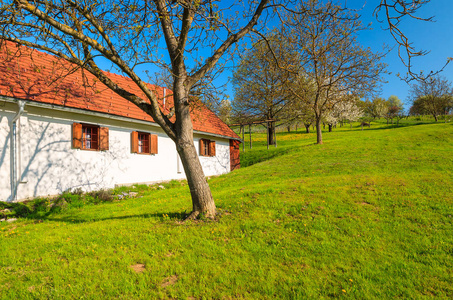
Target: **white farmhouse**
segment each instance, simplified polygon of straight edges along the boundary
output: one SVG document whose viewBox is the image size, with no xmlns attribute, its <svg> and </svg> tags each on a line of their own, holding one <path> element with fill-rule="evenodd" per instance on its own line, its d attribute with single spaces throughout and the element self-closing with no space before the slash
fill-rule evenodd
<svg viewBox="0 0 453 300">
<path fill-rule="evenodd" d="M 146 183 L 185 178 L 184 170 L 173 142 L 149 116 L 131 103 L 115 94 L 91 75 L 56 57 L 8 42 L 2 42 L 0 49 L 0 201 L 12 201 L 39 196 L 54 195 L 69 189 L 80 188 L 87 191 L 127 184 Z M 239 137 L 212 112 L 200 103 L 195 103 L 192 112 L 195 145 L 199 151 L 200 159 L 206 176 L 222 174 L 239 167 Z M 150 85 L 161 98 L 161 109 L 170 114 L 173 102 L 170 90 Z M 110 73 L 110 77 L 120 86 L 142 97 L 141 92 L 129 78 Z"/>
</svg>

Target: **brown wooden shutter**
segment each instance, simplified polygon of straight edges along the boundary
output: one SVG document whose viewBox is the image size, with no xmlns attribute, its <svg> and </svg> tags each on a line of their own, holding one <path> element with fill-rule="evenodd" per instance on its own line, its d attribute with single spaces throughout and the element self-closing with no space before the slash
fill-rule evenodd
<svg viewBox="0 0 453 300">
<path fill-rule="evenodd" d="M 134 153 L 138 153 L 138 132 L 134 131 L 131 134 L 131 152 Z"/>
<path fill-rule="evenodd" d="M 158 136 L 153 134 L 151 134 L 150 137 L 150 154 L 158 154 Z"/>
<path fill-rule="evenodd" d="M 239 149 L 240 142 L 236 140 L 231 140 L 229 141 L 230 147 L 230 171 L 241 168 L 240 167 L 240 156 L 239 151 L 240 153 L 240 147 Z"/>
<path fill-rule="evenodd" d="M 204 145 L 205 141 L 204 139 L 200 139 L 199 142 L 199 154 L 200 156 L 204 156 L 205 155 L 204 152 Z"/>
<path fill-rule="evenodd" d="M 107 127 L 100 127 L 99 130 L 100 130 L 99 135 L 99 150 L 104 151 L 109 150 L 109 128 Z"/>
<path fill-rule="evenodd" d="M 78 123 L 73 123 L 72 130 L 72 147 L 76 149 L 81 149 L 82 147 L 82 124 Z"/>
<path fill-rule="evenodd" d="M 209 141 L 209 156 L 215 156 L 216 154 L 216 145 L 215 141 Z"/>
</svg>

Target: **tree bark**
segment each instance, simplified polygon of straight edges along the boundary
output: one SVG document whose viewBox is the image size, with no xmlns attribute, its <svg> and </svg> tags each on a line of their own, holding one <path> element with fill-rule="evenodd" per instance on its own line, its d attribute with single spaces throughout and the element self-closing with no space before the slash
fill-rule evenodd
<svg viewBox="0 0 453 300">
<path fill-rule="evenodd" d="M 204 213 L 207 218 L 214 218 L 216 213 L 216 208 L 210 189 L 209 185 L 206 179 L 193 142 L 182 138 L 177 144 L 178 151 L 183 165 L 190 190 L 193 208 L 191 213 L 187 219 L 196 219 L 200 214 Z"/>
<path fill-rule="evenodd" d="M 317 138 L 317 144 L 323 144 L 322 137 L 321 121 L 319 117 L 316 121 Z"/>
<path fill-rule="evenodd" d="M 269 122 L 268 131 L 268 139 L 269 145 L 275 145 L 274 135 L 275 129 L 275 122 Z"/>
<path fill-rule="evenodd" d="M 305 125 L 307 135 L 309 132 L 310 134 L 310 128 L 311 124 L 307 124 L 309 125 Z"/>
<path fill-rule="evenodd" d="M 177 79 L 174 83 L 174 91 L 175 113 L 177 116 L 175 124 L 176 137 L 175 141 L 176 147 L 181 159 L 189 186 L 192 199 L 193 210 L 187 219 L 196 219 L 200 214 L 204 214 L 208 218 L 214 218 L 216 213 L 216 207 L 208 183 L 206 179 L 194 144 L 193 135 L 193 126 L 190 114 L 189 95 L 188 91 L 184 85 L 182 80 Z"/>
<path fill-rule="evenodd" d="M 328 131 L 331 132 L 332 132 L 332 129 L 333 125 L 332 124 L 328 124 Z"/>
</svg>

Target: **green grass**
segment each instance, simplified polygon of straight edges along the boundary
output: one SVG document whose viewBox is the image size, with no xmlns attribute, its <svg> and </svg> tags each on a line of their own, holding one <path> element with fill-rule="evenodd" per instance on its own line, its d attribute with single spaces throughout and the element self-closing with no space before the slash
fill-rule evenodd
<svg viewBox="0 0 453 300">
<path fill-rule="evenodd" d="M 209 180 L 220 213 L 216 221 L 205 220 L 181 223 L 181 219 L 192 208 L 186 183 L 171 182 L 165 190 L 137 186 L 139 197 L 125 200 L 69 207 L 59 212 L 48 212 L 40 215 L 32 214 L 13 223 L 0 222 L 0 299 L 62 299 L 73 298 L 168 299 L 298 299 L 347 298 L 369 299 L 408 298 L 453 298 L 453 125 L 441 123 L 397 128 L 379 124 L 363 131 L 356 128 L 337 128 L 331 133 L 324 132 L 324 145 L 314 145 L 315 135 L 300 132 L 278 134 L 278 147 L 266 151 L 265 134 L 254 134 L 254 147 L 243 154 L 243 163 L 251 166 Z"/>
</svg>

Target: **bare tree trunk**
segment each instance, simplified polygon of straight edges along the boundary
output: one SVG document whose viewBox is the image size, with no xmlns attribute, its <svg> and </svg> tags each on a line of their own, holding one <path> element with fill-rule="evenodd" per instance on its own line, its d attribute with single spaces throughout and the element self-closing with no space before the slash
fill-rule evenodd
<svg viewBox="0 0 453 300">
<path fill-rule="evenodd" d="M 192 142 L 188 141 L 184 141 L 178 142 L 178 151 L 183 165 L 190 190 L 193 205 L 192 212 L 187 219 L 195 219 L 199 214 L 204 213 L 207 218 L 214 218 L 216 213 L 216 207 L 208 184 L 199 160 L 197 156 L 197 152 L 192 139 Z"/>
<path fill-rule="evenodd" d="M 332 132 L 333 125 L 332 124 L 328 124 L 328 131 L 331 132 Z"/>
<path fill-rule="evenodd" d="M 438 118 L 436 114 L 433 114 L 435 121 L 436 122 L 438 122 Z"/>
<path fill-rule="evenodd" d="M 317 144 L 323 144 L 322 137 L 321 121 L 319 117 L 316 121 L 317 138 Z"/>
<path fill-rule="evenodd" d="M 184 169 L 190 190 L 192 200 L 193 210 L 187 219 L 194 219 L 203 213 L 208 218 L 214 218 L 216 213 L 216 207 L 208 183 L 206 179 L 194 144 L 193 135 L 193 126 L 190 115 L 190 105 L 188 105 L 188 93 L 181 81 L 176 80 L 174 84 L 175 115 L 177 113 L 177 121 L 175 124 L 176 138 L 175 142 L 177 150 L 180 156 Z"/>
<path fill-rule="evenodd" d="M 310 134 L 310 128 L 311 124 L 307 124 L 309 125 L 305 125 L 307 135 L 309 132 Z"/>
<path fill-rule="evenodd" d="M 269 122 L 268 131 L 268 139 L 269 145 L 275 145 L 274 135 L 275 131 L 275 122 Z"/>
</svg>

